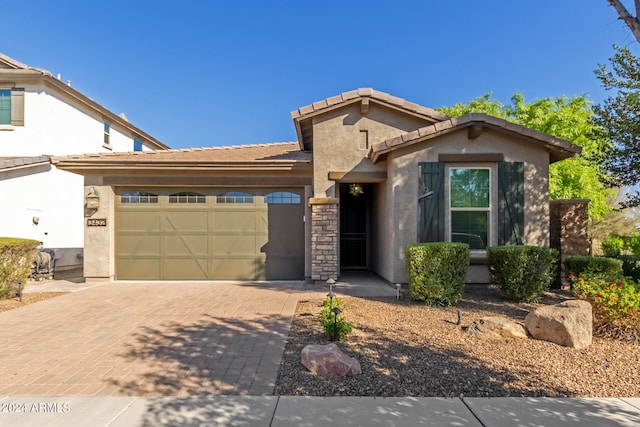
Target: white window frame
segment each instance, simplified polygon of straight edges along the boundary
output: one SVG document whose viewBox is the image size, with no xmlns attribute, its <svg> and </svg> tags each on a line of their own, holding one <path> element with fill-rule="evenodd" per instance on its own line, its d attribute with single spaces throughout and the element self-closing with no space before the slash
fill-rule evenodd
<svg viewBox="0 0 640 427">
<path fill-rule="evenodd" d="M 454 163 L 445 165 L 445 242 L 451 242 L 452 226 L 451 213 L 457 211 L 484 211 L 489 212 L 487 236 L 487 242 L 484 243 L 487 247 L 497 245 L 497 234 L 498 220 L 496 207 L 498 206 L 497 179 L 497 163 Z M 484 169 L 489 170 L 489 208 L 451 208 L 451 193 L 450 174 L 452 169 Z M 486 251 L 476 249 L 471 252 L 486 253 Z"/>
</svg>

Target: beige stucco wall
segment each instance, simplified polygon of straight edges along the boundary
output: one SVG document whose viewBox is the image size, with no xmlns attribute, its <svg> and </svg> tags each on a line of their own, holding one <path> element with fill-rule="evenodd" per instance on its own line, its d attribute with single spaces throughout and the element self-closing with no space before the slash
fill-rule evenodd
<svg viewBox="0 0 640 427">
<path fill-rule="evenodd" d="M 92 281 L 113 280 L 115 268 L 114 253 L 115 219 L 115 198 L 113 190 L 111 186 L 102 185 L 102 178 L 89 176 L 85 178 L 85 195 L 89 193 L 91 187 L 94 186 L 100 196 L 100 205 L 97 210 L 85 209 L 84 228 L 85 241 L 84 256 L 84 275 L 87 281 Z M 106 219 L 107 226 L 87 226 L 87 219 Z"/>
<path fill-rule="evenodd" d="M 336 110 L 330 111 L 313 119 L 313 145 L 314 157 L 313 162 L 314 174 L 313 181 L 314 197 L 336 197 L 335 181 L 330 181 L 328 175 L 330 171 L 338 172 L 355 171 L 353 172 L 385 171 L 384 165 L 374 165 L 367 157 L 369 148 L 374 144 L 429 124 L 425 120 L 372 103 L 369 108 L 367 115 L 363 116 L 360 111 L 360 103 L 355 103 Z M 365 132 L 368 142 L 367 146 L 363 146 Z"/>
<path fill-rule="evenodd" d="M 404 247 L 417 241 L 417 219 L 418 171 L 420 162 L 436 162 L 440 153 L 452 154 L 503 153 L 505 161 L 522 161 L 525 165 L 525 227 L 523 245 L 549 246 L 548 167 L 549 156 L 545 150 L 531 143 L 522 140 L 512 139 L 500 133 L 486 129 L 478 139 L 468 140 L 467 131 L 463 129 L 440 137 L 436 139 L 400 149 L 390 154 L 386 162 L 388 178 L 386 188 L 386 199 L 390 202 L 384 210 L 388 216 L 379 224 L 386 229 L 379 231 L 388 243 L 388 252 L 389 262 L 380 264 L 378 274 L 392 282 L 407 282 L 404 260 Z M 476 166 L 483 165 L 492 167 L 492 185 L 497 185 L 496 163 L 472 163 Z M 492 217 L 492 224 L 495 230 L 496 222 Z M 491 243 L 496 244 L 495 239 Z"/>
</svg>

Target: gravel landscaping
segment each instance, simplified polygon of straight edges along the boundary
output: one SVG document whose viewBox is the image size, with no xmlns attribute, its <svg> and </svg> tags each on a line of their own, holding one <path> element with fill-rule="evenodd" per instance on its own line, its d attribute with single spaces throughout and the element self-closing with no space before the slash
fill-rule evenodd
<svg viewBox="0 0 640 427">
<path fill-rule="evenodd" d="M 282 360 L 275 390 L 276 395 L 346 396 L 485 396 L 614 397 L 640 397 L 640 345 L 598 338 L 587 349 L 578 350 L 535 339 L 489 340 L 473 336 L 465 330 L 473 321 L 485 316 L 503 316 L 521 323 L 535 304 L 518 304 L 502 300 L 496 287 L 466 286 L 462 299 L 456 307 L 432 308 L 409 301 L 405 294 L 401 300 L 383 299 L 344 298 L 348 305 L 345 311 L 346 318 L 354 324 L 355 331 L 339 343 L 340 349 L 360 362 L 363 373 L 358 377 L 326 378 L 310 374 L 300 363 L 300 352 L 306 344 L 325 344 L 329 342 L 324 336 L 318 316 L 322 306 L 322 300 L 302 301 L 298 304 Z M 559 291 L 546 294 L 540 304 L 555 304 L 571 296 Z M 458 309 L 462 310 L 462 322 L 458 326 Z"/>
</svg>

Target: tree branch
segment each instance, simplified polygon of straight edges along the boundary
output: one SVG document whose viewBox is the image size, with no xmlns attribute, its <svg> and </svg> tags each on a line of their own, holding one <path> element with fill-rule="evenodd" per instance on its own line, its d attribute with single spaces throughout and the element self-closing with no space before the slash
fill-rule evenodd
<svg viewBox="0 0 640 427">
<path fill-rule="evenodd" d="M 615 8 L 621 20 L 623 20 L 630 29 L 637 40 L 640 42 L 640 19 L 638 19 L 640 8 L 640 0 L 634 0 L 635 7 L 636 11 L 636 17 L 632 16 L 620 0 L 607 0 L 611 6 Z"/>
</svg>

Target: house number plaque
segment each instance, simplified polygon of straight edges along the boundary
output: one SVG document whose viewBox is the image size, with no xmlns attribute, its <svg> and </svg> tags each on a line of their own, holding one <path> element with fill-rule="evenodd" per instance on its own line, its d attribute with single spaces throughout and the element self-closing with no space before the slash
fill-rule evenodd
<svg viewBox="0 0 640 427">
<path fill-rule="evenodd" d="M 90 218 L 88 219 L 87 220 L 87 226 L 91 226 L 89 227 L 96 226 L 107 226 L 107 219 L 105 218 Z"/>
</svg>

